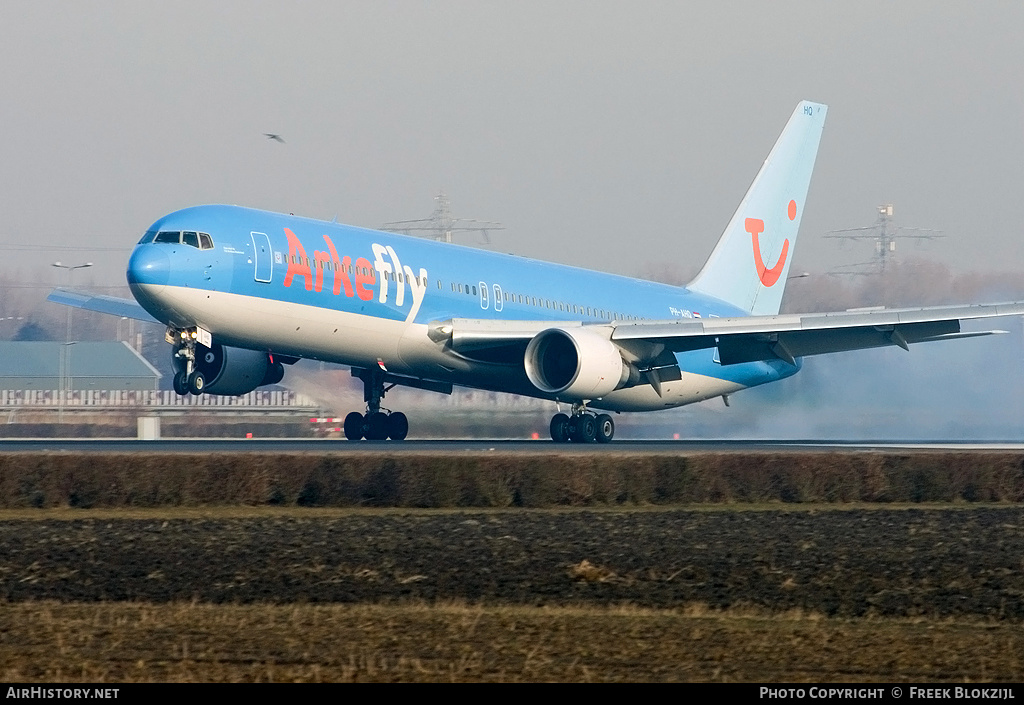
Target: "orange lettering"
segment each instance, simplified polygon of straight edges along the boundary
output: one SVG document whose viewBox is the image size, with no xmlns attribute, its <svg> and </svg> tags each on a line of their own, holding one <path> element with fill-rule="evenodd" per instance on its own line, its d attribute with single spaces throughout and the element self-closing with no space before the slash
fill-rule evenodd
<svg viewBox="0 0 1024 705">
<path fill-rule="evenodd" d="M 370 261 L 365 258 L 360 257 L 356 261 L 355 289 L 359 298 L 365 301 L 370 301 L 373 297 L 373 291 L 365 287 L 376 283 L 374 272 Z"/>
<path fill-rule="evenodd" d="M 345 294 L 348 298 L 354 296 L 354 293 L 351 280 L 349 276 L 349 271 L 351 267 L 351 259 L 349 256 L 345 256 L 342 261 L 341 272 L 342 270 L 342 277 L 341 282 L 344 286 L 345 290 Z M 335 293 L 338 293 L 338 282 L 336 279 L 335 286 Z"/>
<path fill-rule="evenodd" d="M 348 275 L 347 267 L 350 262 L 350 258 L 346 257 L 344 262 L 340 262 L 334 244 L 327 235 L 323 235 L 335 266 L 333 284 L 333 294 L 337 296 L 340 292 L 342 282 L 344 284 L 346 296 L 353 297 L 353 292 L 351 282 Z"/>
<path fill-rule="evenodd" d="M 322 289 L 323 279 L 323 270 L 331 265 L 331 259 L 327 252 L 314 251 L 315 270 L 314 279 L 314 290 L 319 293 Z"/>
<path fill-rule="evenodd" d="M 294 276 L 301 276 L 305 278 L 305 288 L 309 291 L 313 290 L 313 277 L 309 265 L 309 261 L 302 245 L 295 234 L 289 228 L 285 228 L 284 231 L 288 240 L 289 248 L 288 267 L 284 282 L 284 287 L 290 287 Z"/>
</svg>

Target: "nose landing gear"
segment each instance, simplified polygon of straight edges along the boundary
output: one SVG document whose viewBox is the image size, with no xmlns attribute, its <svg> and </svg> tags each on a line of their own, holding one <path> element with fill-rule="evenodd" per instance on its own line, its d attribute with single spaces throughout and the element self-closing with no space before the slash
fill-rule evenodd
<svg viewBox="0 0 1024 705">
<path fill-rule="evenodd" d="M 165 335 L 165 339 L 176 346 L 172 358 L 172 363 L 175 373 L 173 380 L 173 390 L 182 397 L 189 394 L 198 395 L 205 393 L 206 381 L 204 374 L 198 370 L 196 365 L 197 329 L 177 330 L 169 328 Z"/>
<path fill-rule="evenodd" d="M 613 439 L 615 430 L 614 422 L 609 414 L 595 414 L 587 410 L 584 404 L 577 403 L 572 406 L 572 415 L 568 416 L 563 413 L 556 414 L 552 419 L 550 425 L 551 438 L 557 443 L 575 442 L 580 443 L 608 443 Z"/>
</svg>

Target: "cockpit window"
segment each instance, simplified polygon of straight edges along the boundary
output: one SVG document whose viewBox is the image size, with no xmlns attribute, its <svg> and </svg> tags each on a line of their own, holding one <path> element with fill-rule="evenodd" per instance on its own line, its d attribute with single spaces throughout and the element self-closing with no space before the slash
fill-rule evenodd
<svg viewBox="0 0 1024 705">
<path fill-rule="evenodd" d="M 182 244 L 205 250 L 215 248 L 210 234 L 193 231 L 162 231 L 158 232 L 150 231 L 144 235 L 138 244 L 157 243 Z"/>
</svg>

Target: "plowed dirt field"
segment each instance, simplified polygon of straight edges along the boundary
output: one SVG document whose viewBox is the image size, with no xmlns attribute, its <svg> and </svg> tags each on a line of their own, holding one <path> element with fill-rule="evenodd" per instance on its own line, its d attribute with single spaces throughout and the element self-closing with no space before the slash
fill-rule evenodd
<svg viewBox="0 0 1024 705">
<path fill-rule="evenodd" d="M 9 514 L 0 521 L 0 655 L 9 679 L 337 680 L 687 680 L 1018 680 L 1024 677 L 1024 644 L 1018 634 L 1024 617 L 1024 507 L 963 507 L 959 508 L 539 510 L 480 511 L 224 510 L 71 511 Z"/>
<path fill-rule="evenodd" d="M 541 605 L 624 604 L 667 609 L 698 602 L 715 609 L 750 605 L 773 611 L 800 609 L 828 616 L 969 616 L 1024 621 L 1024 508 L 976 508 L 968 509 L 735 510 L 426 512 L 287 512 L 219 519 L 215 514 L 193 518 L 98 518 L 0 521 L 0 598 L 8 600 L 266 602 L 330 603 L 457 600 L 478 603 Z"/>
</svg>

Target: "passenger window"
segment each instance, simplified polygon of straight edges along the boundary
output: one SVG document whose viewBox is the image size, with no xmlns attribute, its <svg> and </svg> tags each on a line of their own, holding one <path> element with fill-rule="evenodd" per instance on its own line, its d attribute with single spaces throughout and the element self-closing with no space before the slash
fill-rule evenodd
<svg viewBox="0 0 1024 705">
<path fill-rule="evenodd" d="M 198 249 L 199 245 L 198 233 L 193 231 L 184 231 L 182 234 L 182 243 L 186 245 L 194 247 Z"/>
<path fill-rule="evenodd" d="M 157 234 L 154 240 L 154 243 L 169 243 L 178 244 L 180 241 L 180 231 L 162 231 Z"/>
</svg>

